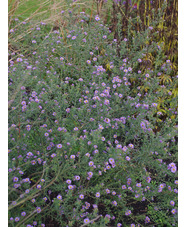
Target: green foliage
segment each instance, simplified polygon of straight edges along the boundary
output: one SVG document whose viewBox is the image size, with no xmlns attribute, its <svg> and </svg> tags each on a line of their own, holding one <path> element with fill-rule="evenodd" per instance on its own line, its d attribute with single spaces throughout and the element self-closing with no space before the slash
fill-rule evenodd
<svg viewBox="0 0 186 227">
<path fill-rule="evenodd" d="M 67 22 L 67 26 L 52 30 L 50 26 L 42 23 L 34 27 L 30 22 L 20 25 L 19 29 L 9 34 L 12 45 L 9 54 L 9 166 L 9 226 L 26 226 L 33 225 L 34 220 L 39 227 L 52 222 L 56 226 L 82 226 L 89 220 L 94 222 L 90 226 L 126 226 L 167 225 L 177 224 L 177 91 L 177 79 L 171 61 L 167 61 L 162 44 L 152 40 L 158 34 L 149 27 L 143 31 L 138 32 L 133 25 L 140 22 L 135 18 L 131 18 L 128 22 L 128 30 L 124 40 L 122 36 L 121 12 L 118 16 L 118 22 L 116 27 L 118 34 L 117 40 L 107 26 L 103 25 L 101 21 L 93 17 L 88 21 L 89 15 L 82 13 L 76 15 L 72 12 L 63 15 Z M 150 22 L 156 26 L 159 22 L 160 14 Z M 29 28 L 31 32 L 25 34 L 23 38 L 16 38 Z M 17 52 L 14 43 L 19 47 Z M 27 212 L 25 217 L 22 212 Z M 169 203 L 175 202 L 174 206 Z"/>
</svg>

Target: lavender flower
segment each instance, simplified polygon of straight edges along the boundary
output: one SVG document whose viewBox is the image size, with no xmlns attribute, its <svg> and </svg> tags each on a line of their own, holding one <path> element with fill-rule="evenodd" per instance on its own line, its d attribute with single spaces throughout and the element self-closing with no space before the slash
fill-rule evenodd
<svg viewBox="0 0 186 227">
<path fill-rule="evenodd" d="M 97 21 L 101 20 L 100 19 L 99 16 L 96 16 L 95 19 Z"/>
<path fill-rule="evenodd" d="M 62 144 L 58 144 L 57 147 L 58 148 L 62 148 Z M 59 129 L 59 128 L 58 127 L 58 129 Z"/>
<path fill-rule="evenodd" d="M 15 222 L 17 222 L 21 219 L 18 217 L 17 217 L 15 218 Z"/>
<path fill-rule="evenodd" d="M 89 218 L 85 218 L 87 219 L 84 219 L 84 223 L 86 223 L 86 224 L 90 222 Z"/>
<path fill-rule="evenodd" d="M 127 210 L 125 213 L 126 217 L 127 216 L 131 214 L 131 210 Z"/>
<path fill-rule="evenodd" d="M 42 212 L 41 211 L 41 208 L 40 207 L 36 207 L 37 214 L 38 213 Z"/>
<path fill-rule="evenodd" d="M 175 214 L 177 212 L 176 209 L 172 209 L 171 212 L 173 214 Z"/>
<path fill-rule="evenodd" d="M 82 194 L 80 194 L 79 197 L 80 199 L 84 199 L 84 195 Z"/>
<path fill-rule="evenodd" d="M 126 160 L 129 161 L 130 161 L 130 157 L 128 156 L 126 156 Z"/>
<path fill-rule="evenodd" d="M 98 191 L 96 194 L 97 199 L 99 196 L 100 198 L 100 193 Z"/>
<path fill-rule="evenodd" d="M 147 216 L 146 215 L 145 222 L 145 223 L 149 223 L 150 222 L 150 218 Z"/>
<path fill-rule="evenodd" d="M 58 200 L 62 200 L 62 196 L 60 195 L 58 195 L 57 198 Z"/>
<path fill-rule="evenodd" d="M 171 200 L 170 203 L 170 205 L 174 206 L 175 204 L 175 202 Z"/>
</svg>

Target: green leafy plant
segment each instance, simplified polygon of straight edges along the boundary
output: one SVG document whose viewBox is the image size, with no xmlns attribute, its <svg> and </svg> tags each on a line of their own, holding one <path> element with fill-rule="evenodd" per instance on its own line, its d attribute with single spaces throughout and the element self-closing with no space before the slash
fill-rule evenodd
<svg viewBox="0 0 186 227">
<path fill-rule="evenodd" d="M 116 26 L 118 38 L 114 37 L 114 33 L 104 24 L 98 15 L 89 15 L 84 12 L 77 14 L 73 10 L 62 15 L 62 20 L 66 21 L 66 27 L 61 24 L 55 29 L 43 22 L 35 26 L 30 22 L 21 24 L 17 30 L 11 32 L 10 37 L 13 46 L 9 51 L 9 226 L 44 226 L 49 223 L 58 226 L 144 226 L 177 224 L 177 98 L 176 93 L 177 81 L 171 61 L 167 61 L 162 44 L 151 40 L 157 34 L 150 27 L 137 33 L 133 24 L 141 22 L 135 18 L 129 18 L 126 38 L 122 38 L 121 12 L 118 16 L 118 22 Z M 160 23 L 157 17 L 148 22 L 156 25 Z M 29 28 L 31 33 L 25 33 L 24 38 L 16 38 Z M 19 47 L 16 52 L 13 42 Z M 15 25 L 21 21 L 15 20 Z"/>
</svg>

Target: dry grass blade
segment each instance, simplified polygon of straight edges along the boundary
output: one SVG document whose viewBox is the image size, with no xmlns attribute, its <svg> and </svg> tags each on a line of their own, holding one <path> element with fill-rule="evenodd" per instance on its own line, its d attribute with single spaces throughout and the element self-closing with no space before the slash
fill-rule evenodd
<svg viewBox="0 0 186 227">
<path fill-rule="evenodd" d="M 8 26 L 10 27 L 11 26 L 12 18 L 16 11 L 18 7 L 20 0 L 15 0 L 15 1 L 12 6 L 8 14 L 8 19 L 9 21 Z"/>
</svg>

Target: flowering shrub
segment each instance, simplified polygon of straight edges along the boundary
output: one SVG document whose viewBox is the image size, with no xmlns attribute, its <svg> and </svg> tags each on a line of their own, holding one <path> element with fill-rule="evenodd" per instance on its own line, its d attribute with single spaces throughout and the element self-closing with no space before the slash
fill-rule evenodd
<svg viewBox="0 0 186 227">
<path fill-rule="evenodd" d="M 52 223 L 56 226 L 83 226 L 87 225 L 96 226 L 168 226 L 177 225 L 177 122 L 176 99 L 171 93 L 177 81 L 177 76 L 172 76 L 173 83 L 166 84 L 170 93 L 165 93 L 165 85 L 161 86 L 158 78 L 160 74 L 171 74 L 171 63 L 164 58 L 160 45 L 153 43 L 145 44 L 153 33 L 151 27 L 142 33 L 137 33 L 133 39 L 129 31 L 128 37 L 121 41 L 114 39 L 113 35 L 97 15 L 88 23 L 83 19 L 86 14 L 80 13 L 75 24 L 72 16 L 67 30 L 62 33 L 57 30 L 47 34 L 43 22 L 39 28 L 32 28 L 32 33 L 26 36 L 22 44 L 28 46 L 24 53 L 9 52 L 10 61 L 9 70 L 9 226 L 43 226 Z M 145 66 L 145 55 L 153 52 L 155 59 L 152 67 Z M 171 114 L 161 112 L 161 96 L 170 96 L 165 105 Z M 174 97 L 175 105 L 169 106 Z"/>
</svg>

